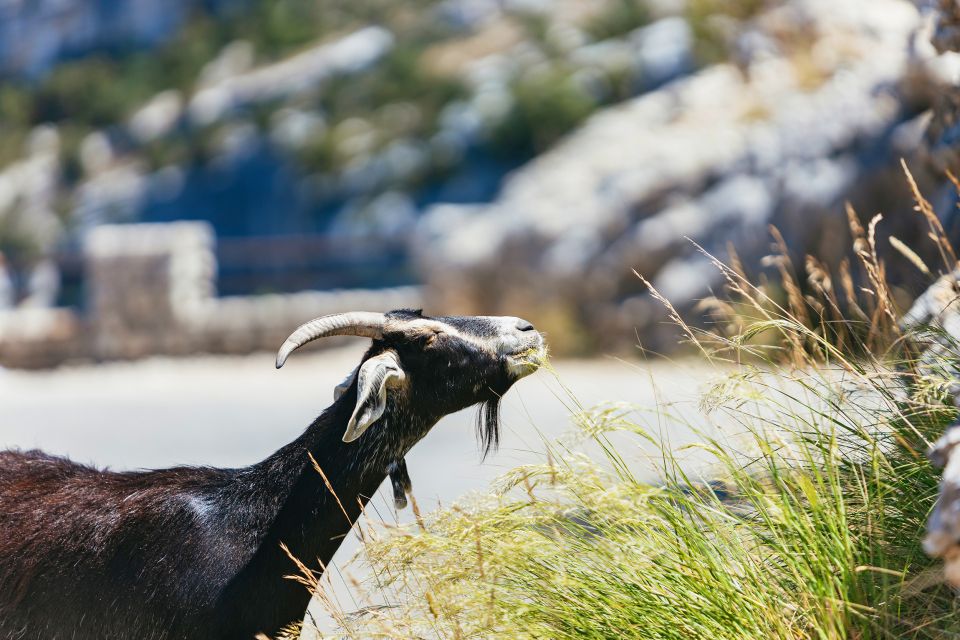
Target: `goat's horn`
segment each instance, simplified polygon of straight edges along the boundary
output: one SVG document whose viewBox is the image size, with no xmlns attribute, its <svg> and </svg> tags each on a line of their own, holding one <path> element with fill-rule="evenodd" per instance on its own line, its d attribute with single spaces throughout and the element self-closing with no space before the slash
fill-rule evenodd
<svg viewBox="0 0 960 640">
<path fill-rule="evenodd" d="M 366 337 L 376 339 L 382 338 L 385 319 L 383 313 L 365 312 L 349 312 L 322 316 L 314 319 L 298 327 L 285 341 L 277 354 L 276 365 L 278 369 L 282 367 L 289 355 L 298 348 L 310 342 L 320 338 L 343 335 Z"/>
</svg>

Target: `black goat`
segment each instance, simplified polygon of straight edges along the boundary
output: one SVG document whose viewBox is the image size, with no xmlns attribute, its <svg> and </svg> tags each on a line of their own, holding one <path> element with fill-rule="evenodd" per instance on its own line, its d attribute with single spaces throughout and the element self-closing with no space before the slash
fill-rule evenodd
<svg viewBox="0 0 960 640">
<path fill-rule="evenodd" d="M 358 335 L 374 338 L 360 365 L 338 390 L 337 399 L 294 441 L 256 465 L 239 469 L 181 467 L 163 470 L 119 473 L 102 471 L 38 452 L 0 452 L 0 639 L 54 640 L 108 638 L 112 640 L 251 639 L 258 633 L 272 634 L 303 618 L 311 594 L 299 584 L 282 577 L 294 569 L 281 544 L 302 561 L 328 563 L 388 472 L 401 493 L 409 483 L 403 457 L 442 416 L 482 402 L 481 439 L 487 449 L 496 443 L 498 400 L 516 380 L 536 369 L 544 354 L 543 339 L 526 320 L 498 317 L 426 317 L 418 312 L 403 310 L 385 314 L 353 313 L 317 318 L 296 330 L 279 351 L 278 368 L 296 347 L 328 335 Z M 311 456 L 324 472 L 326 480 L 314 470 Z"/>
</svg>

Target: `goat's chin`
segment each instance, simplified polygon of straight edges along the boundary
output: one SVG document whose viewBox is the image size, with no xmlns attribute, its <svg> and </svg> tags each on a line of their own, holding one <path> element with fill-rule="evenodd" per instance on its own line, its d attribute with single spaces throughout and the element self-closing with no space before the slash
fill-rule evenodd
<svg viewBox="0 0 960 640">
<path fill-rule="evenodd" d="M 527 350 L 506 356 L 506 364 L 507 370 L 513 381 L 518 380 L 531 374 L 538 370 L 545 362 L 547 358 L 547 352 L 544 344 Z"/>
</svg>

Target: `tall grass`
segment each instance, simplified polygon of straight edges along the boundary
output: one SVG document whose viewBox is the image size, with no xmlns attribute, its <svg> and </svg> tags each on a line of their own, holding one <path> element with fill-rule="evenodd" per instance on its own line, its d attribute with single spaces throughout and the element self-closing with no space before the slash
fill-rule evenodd
<svg viewBox="0 0 960 640">
<path fill-rule="evenodd" d="M 673 316 L 688 338 L 723 375 L 702 396 L 706 423 L 686 425 L 703 436 L 698 448 L 708 461 L 693 472 L 670 447 L 661 444 L 657 484 L 641 481 L 632 453 L 654 441 L 657 422 L 682 420 L 666 405 L 650 409 L 617 404 L 579 413 L 579 438 L 590 438 L 598 454 L 588 455 L 568 440 L 551 445 L 542 463 L 512 469 L 490 493 L 420 517 L 415 527 L 366 526 L 363 554 L 375 577 L 357 591 L 374 590 L 383 605 L 348 614 L 336 610 L 344 638 L 707 638 L 716 639 L 952 638 L 960 635 L 957 600 L 919 544 L 935 496 L 938 476 L 923 454 L 955 412 L 945 401 L 945 381 L 918 369 L 914 341 L 900 332 L 897 308 L 878 252 L 879 218 L 864 226 L 849 212 L 856 262 L 842 264 L 835 276 L 814 258 L 805 259 L 806 285 L 799 280 L 781 238 L 773 232 L 781 252 L 769 261 L 781 273 L 777 285 L 754 286 L 732 253 L 731 265 L 717 264 L 727 278 L 728 296 L 709 302 L 719 324 L 709 331 L 692 327 Z M 946 269 L 955 265 L 948 243 L 943 249 Z M 931 220 L 928 206 L 917 193 L 919 213 Z"/>
</svg>

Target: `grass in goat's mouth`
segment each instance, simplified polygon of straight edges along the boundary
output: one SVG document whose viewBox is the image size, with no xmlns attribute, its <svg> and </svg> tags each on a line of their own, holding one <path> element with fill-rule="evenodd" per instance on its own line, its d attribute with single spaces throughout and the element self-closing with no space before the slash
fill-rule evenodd
<svg viewBox="0 0 960 640">
<path fill-rule="evenodd" d="M 538 368 L 546 364 L 548 360 L 548 348 L 545 344 L 540 347 L 532 347 L 509 355 L 508 357 L 517 364 L 527 364 Z"/>
</svg>

